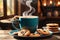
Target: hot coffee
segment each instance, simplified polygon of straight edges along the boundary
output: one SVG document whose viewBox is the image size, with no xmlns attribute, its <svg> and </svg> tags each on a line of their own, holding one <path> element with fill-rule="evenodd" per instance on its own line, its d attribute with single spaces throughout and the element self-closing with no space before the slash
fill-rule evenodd
<svg viewBox="0 0 60 40">
<path fill-rule="evenodd" d="M 19 25 L 20 29 L 21 29 L 25 28 L 30 30 L 31 32 L 35 32 L 38 26 L 38 16 L 20 16 L 18 21 L 17 19 L 18 22 L 19 20 Z M 13 23 L 13 27 L 16 27 L 14 25 Z"/>
</svg>

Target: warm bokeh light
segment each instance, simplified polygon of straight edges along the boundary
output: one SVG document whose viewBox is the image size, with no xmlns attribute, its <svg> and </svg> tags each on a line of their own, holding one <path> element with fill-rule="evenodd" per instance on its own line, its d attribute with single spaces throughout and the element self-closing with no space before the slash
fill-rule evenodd
<svg viewBox="0 0 60 40">
<path fill-rule="evenodd" d="M 56 17 L 59 15 L 58 11 L 55 11 L 54 14 L 55 18 Z"/>
<path fill-rule="evenodd" d="M 60 1 L 58 1 L 58 5 L 60 5 Z"/>
<path fill-rule="evenodd" d="M 52 0 L 50 2 L 50 4 L 52 4 Z"/>
<path fill-rule="evenodd" d="M 44 6 L 46 6 L 47 5 L 46 0 L 42 0 L 43 7 Z"/>
<path fill-rule="evenodd" d="M 46 6 L 46 3 L 42 4 L 45 6 Z"/>
</svg>

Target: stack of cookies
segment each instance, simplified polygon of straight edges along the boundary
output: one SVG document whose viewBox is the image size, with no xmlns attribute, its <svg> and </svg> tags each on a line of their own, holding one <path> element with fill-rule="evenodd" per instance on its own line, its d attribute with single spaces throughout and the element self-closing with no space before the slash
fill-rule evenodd
<svg viewBox="0 0 60 40">
<path fill-rule="evenodd" d="M 55 23 L 48 23 L 50 24 L 46 24 L 46 25 L 48 29 L 49 30 L 53 32 L 58 32 L 59 24 Z"/>
</svg>

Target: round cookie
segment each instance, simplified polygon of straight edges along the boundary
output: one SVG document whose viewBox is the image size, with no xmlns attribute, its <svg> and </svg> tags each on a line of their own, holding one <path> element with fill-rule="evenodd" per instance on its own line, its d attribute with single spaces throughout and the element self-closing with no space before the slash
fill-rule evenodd
<svg viewBox="0 0 60 40">
<path fill-rule="evenodd" d="M 29 36 L 30 35 L 30 31 L 25 29 L 22 29 L 22 30 L 18 32 L 18 36 Z"/>
<path fill-rule="evenodd" d="M 50 23 L 46 24 L 46 25 L 48 29 L 49 30 L 53 32 L 58 32 L 59 30 L 58 31 L 59 25 L 60 24 L 54 23 Z"/>
<path fill-rule="evenodd" d="M 48 35 L 50 34 L 48 30 L 37 29 L 37 32 L 41 34 Z"/>
<path fill-rule="evenodd" d="M 41 34 L 36 34 L 32 33 L 31 32 L 30 37 L 39 37 L 40 35 Z"/>
</svg>

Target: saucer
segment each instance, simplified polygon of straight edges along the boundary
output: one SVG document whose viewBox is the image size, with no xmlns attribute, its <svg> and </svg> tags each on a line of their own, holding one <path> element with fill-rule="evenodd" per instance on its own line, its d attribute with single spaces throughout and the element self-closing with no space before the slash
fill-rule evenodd
<svg viewBox="0 0 60 40">
<path fill-rule="evenodd" d="M 48 35 L 41 35 L 38 37 L 32 37 L 26 36 L 28 37 L 18 36 L 18 34 L 13 34 L 13 37 L 16 39 L 25 40 L 29 39 L 30 40 L 35 40 L 44 39 L 48 39 L 52 37 L 53 35 L 51 33 Z"/>
<path fill-rule="evenodd" d="M 20 30 L 12 30 L 8 33 L 11 35 L 15 35 L 13 34 L 16 33 Z M 52 33 L 53 35 L 53 32 L 49 31 L 51 35 Z"/>
<path fill-rule="evenodd" d="M 9 33 L 9 35 L 12 35 L 10 36 L 14 35 L 14 32 L 18 32 L 18 30 L 11 30 Z"/>
<path fill-rule="evenodd" d="M 21 40 L 19 39 L 24 40 L 28 40 L 26 39 L 33 40 L 37 40 L 44 39 L 48 39 L 52 37 L 53 35 L 51 31 L 48 31 L 51 33 L 48 35 L 44 35 L 42 34 L 38 37 L 31 37 L 27 36 L 27 37 L 18 36 L 18 34 L 14 34 L 14 32 L 18 32 L 20 30 L 11 30 L 9 33 L 10 35 L 14 37 L 14 38 L 18 40 L 18 39 Z"/>
</svg>

